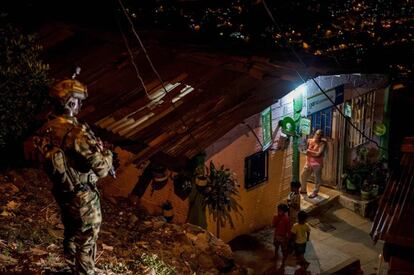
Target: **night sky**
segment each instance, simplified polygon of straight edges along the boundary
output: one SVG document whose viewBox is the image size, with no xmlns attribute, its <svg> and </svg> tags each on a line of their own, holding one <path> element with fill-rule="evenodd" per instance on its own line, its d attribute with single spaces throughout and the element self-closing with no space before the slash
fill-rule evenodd
<svg viewBox="0 0 414 275">
<path fill-rule="evenodd" d="M 262 0 L 235 0 L 217 1 L 177 0 L 173 1 L 135 0 L 122 0 L 138 30 L 161 30 L 185 34 L 186 40 L 182 43 L 190 43 L 210 44 L 223 49 L 229 48 L 251 54 L 261 54 L 293 48 L 298 52 L 331 58 L 340 66 L 351 65 L 364 71 L 390 73 L 392 77 L 406 81 L 413 79 L 414 43 L 414 0 L 344 0 L 329 1 L 323 0 L 279 1 L 267 1 L 272 14 L 277 22 L 278 26 L 274 25 L 266 12 Z M 9 2 L 2 11 L 3 21 L 13 22 L 27 28 L 36 30 L 36 26 L 57 20 L 103 28 L 117 30 L 116 20 L 126 23 L 125 18 L 121 11 L 118 0 L 104 1 L 36 1 L 23 0 Z"/>
</svg>

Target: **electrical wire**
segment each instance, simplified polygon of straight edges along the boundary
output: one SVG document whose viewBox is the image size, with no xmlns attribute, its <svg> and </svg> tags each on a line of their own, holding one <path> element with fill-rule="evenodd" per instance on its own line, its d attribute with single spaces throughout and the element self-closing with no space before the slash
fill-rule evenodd
<svg viewBox="0 0 414 275">
<path fill-rule="evenodd" d="M 247 122 L 243 121 L 242 124 L 246 125 L 253 134 L 255 137 L 260 146 L 261 146 L 261 147 L 263 151 L 264 147 L 262 143 L 254 130 Z"/>
<path fill-rule="evenodd" d="M 156 69 L 143 43 L 135 28 L 133 23 L 128 13 L 123 4 L 122 0 L 118 0 L 120 6 L 126 18 L 130 25 L 131 29 L 131 30 L 136 38 L 142 50 L 145 55 L 148 62 L 154 73 L 157 77 L 160 82 L 165 94 L 169 99 L 174 110 L 176 110 L 176 108 L 175 104 L 171 99 L 171 97 L 166 88 L 164 82 L 162 78 Z M 193 141 L 197 148 L 198 148 L 199 152 L 203 151 L 202 147 L 201 147 L 184 120 L 180 114 L 178 112 L 180 122 L 181 122 L 186 132 L 190 137 Z"/>
<path fill-rule="evenodd" d="M 134 55 L 128 42 L 128 40 L 125 34 L 122 29 L 121 25 L 118 19 L 116 20 L 117 24 L 122 37 L 125 45 L 129 54 L 131 62 L 136 72 L 136 76 L 139 80 L 145 92 L 148 99 L 150 99 L 150 97 L 145 85 L 144 81 L 141 75 L 140 74 L 138 67 L 135 62 L 134 59 Z M 141 51 L 138 51 L 138 55 L 139 53 Z"/>
<path fill-rule="evenodd" d="M 295 57 L 303 67 L 305 70 L 307 80 L 309 77 L 312 81 L 324 95 L 333 105 L 333 106 L 344 119 L 361 135 L 367 139 L 369 141 L 375 144 L 378 148 L 382 150 L 387 151 L 387 149 L 379 145 L 377 141 L 374 140 L 368 136 L 353 123 L 349 117 L 345 116 L 345 115 L 342 111 L 335 103 L 327 94 L 317 82 L 314 77 L 310 77 L 305 63 L 302 58 L 298 55 L 296 51 L 291 44 L 290 44 L 288 39 L 286 39 L 288 48 L 289 48 Z M 267 4 L 265 0 L 262 0 L 263 5 L 268 15 L 277 29 L 280 33 L 284 33 L 283 32 L 280 26 L 275 19 Z M 298 75 L 305 84 L 306 82 L 299 72 L 297 71 Z"/>
</svg>

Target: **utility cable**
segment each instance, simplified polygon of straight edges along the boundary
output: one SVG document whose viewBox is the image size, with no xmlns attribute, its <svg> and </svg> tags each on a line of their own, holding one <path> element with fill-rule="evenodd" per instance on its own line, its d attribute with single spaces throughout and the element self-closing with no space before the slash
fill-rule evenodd
<svg viewBox="0 0 414 275">
<path fill-rule="evenodd" d="M 122 0 L 118 0 L 120 6 L 126 18 L 130 25 L 132 31 L 140 45 L 142 50 L 145 55 L 148 62 L 150 66 L 160 82 L 165 94 L 169 99 L 174 110 L 176 110 L 176 108 L 175 104 L 171 99 L 171 97 L 166 88 L 163 80 L 158 72 L 155 67 L 140 37 L 137 32 L 131 19 L 128 13 L 123 4 Z M 197 140 L 192 133 L 184 120 L 181 115 L 177 112 L 179 117 L 180 122 L 182 123 L 185 130 L 190 137 L 193 141 L 197 148 L 198 148 L 199 152 L 203 151 L 202 147 L 200 146 Z"/>
<path fill-rule="evenodd" d="M 286 39 L 288 48 L 289 48 L 295 57 L 303 67 L 305 69 L 306 77 L 307 78 L 311 78 L 313 82 L 324 95 L 333 105 L 333 106 L 338 112 L 355 130 L 369 141 L 373 143 L 379 148 L 385 151 L 387 151 L 387 149 L 379 145 L 378 142 L 369 137 L 352 122 L 350 118 L 348 118 L 329 96 L 327 94 L 317 82 L 314 77 L 310 77 L 305 63 L 302 59 L 297 53 L 293 46 L 289 43 L 288 39 Z M 283 33 L 282 29 L 273 16 L 265 0 L 262 0 L 263 5 L 267 13 L 275 26 L 280 33 Z M 306 83 L 306 82 L 299 72 L 297 72 L 301 79 Z"/>
<path fill-rule="evenodd" d="M 261 147 L 263 151 L 264 147 L 262 143 L 254 130 L 247 122 L 243 121 L 242 124 L 246 125 L 253 134 L 255 137 L 260 146 L 261 146 Z"/>
<path fill-rule="evenodd" d="M 143 79 L 141 75 L 140 74 L 138 67 L 135 62 L 134 59 L 134 55 L 128 42 L 128 40 L 125 34 L 122 29 L 121 25 L 118 19 L 116 21 L 125 45 L 129 54 L 131 62 L 135 70 L 136 74 L 136 76 L 139 80 L 145 92 L 148 99 L 150 99 L 150 97 Z M 139 50 L 138 53 L 139 55 Z"/>
</svg>

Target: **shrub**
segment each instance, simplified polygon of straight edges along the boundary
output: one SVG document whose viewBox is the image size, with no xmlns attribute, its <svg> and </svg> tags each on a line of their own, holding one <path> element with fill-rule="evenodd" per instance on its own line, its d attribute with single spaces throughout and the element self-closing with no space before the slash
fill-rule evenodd
<svg viewBox="0 0 414 275">
<path fill-rule="evenodd" d="M 35 116 L 40 113 L 47 99 L 47 92 L 50 81 L 48 75 L 49 67 L 40 60 L 41 46 L 37 44 L 35 36 L 21 33 L 18 29 L 10 25 L 0 27 L 0 150 L 3 151 L 7 147 L 21 143 L 28 134 L 32 130 L 37 126 Z"/>
</svg>

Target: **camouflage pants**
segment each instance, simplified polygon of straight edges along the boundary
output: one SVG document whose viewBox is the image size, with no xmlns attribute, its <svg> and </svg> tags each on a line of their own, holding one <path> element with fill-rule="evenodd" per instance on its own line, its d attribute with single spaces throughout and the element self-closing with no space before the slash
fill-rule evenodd
<svg viewBox="0 0 414 275">
<path fill-rule="evenodd" d="M 99 195 L 97 191 L 88 189 L 76 193 L 69 198 L 64 196 L 54 195 L 61 209 L 62 218 L 62 222 L 64 226 L 64 239 L 63 243 L 65 256 L 68 263 L 76 274 L 85 274 L 87 275 L 94 274 L 96 251 L 96 243 L 102 219 Z"/>
</svg>

